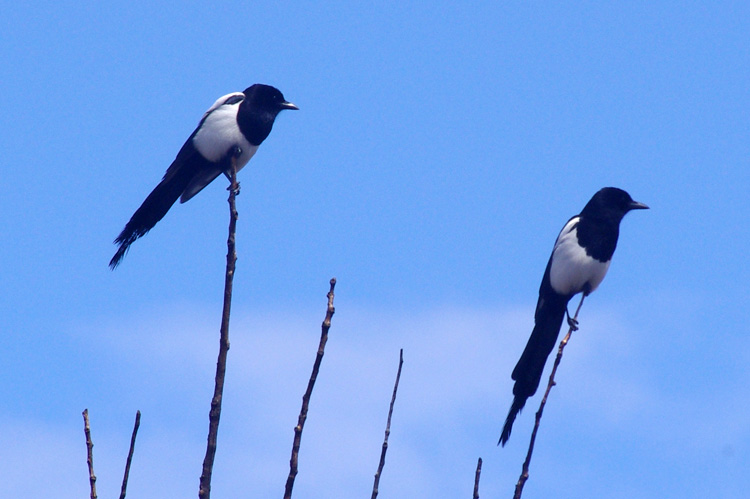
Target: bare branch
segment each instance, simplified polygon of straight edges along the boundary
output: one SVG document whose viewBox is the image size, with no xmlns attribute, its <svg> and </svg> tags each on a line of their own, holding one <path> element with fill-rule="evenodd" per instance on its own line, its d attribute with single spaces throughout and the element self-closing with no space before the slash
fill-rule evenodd
<svg viewBox="0 0 750 499">
<path fill-rule="evenodd" d="M 134 451 L 134 447 L 136 438 L 140 423 L 140 419 L 141 415 L 139 409 L 136 414 L 135 421 L 130 444 L 129 452 L 127 457 L 123 480 L 121 490 L 120 499 L 124 499 L 126 495 L 126 491 L 132 459 Z"/>
<path fill-rule="evenodd" d="M 537 433 L 539 428 L 543 411 L 549 394 L 552 388 L 556 383 L 554 378 L 562 357 L 563 351 L 571 336 L 573 331 L 577 330 L 577 318 L 586 295 L 582 294 L 581 300 L 571 321 L 569 321 L 570 327 L 564 339 L 560 342 L 556 358 L 551 372 L 546 390 L 540 404 L 539 409 L 536 414 L 535 423 L 532 433 L 526 458 L 522 468 L 522 472 L 515 488 L 514 499 L 520 499 L 521 497 L 523 488 L 529 477 L 529 467 Z"/>
<path fill-rule="evenodd" d="M 298 458 L 301 441 L 301 437 L 308 411 L 311 394 L 318 375 L 320 366 L 324 353 L 324 349 L 328 338 L 328 334 L 331 324 L 331 319 L 335 312 L 333 304 L 334 298 L 334 288 L 337 280 L 333 277 L 330 281 L 330 289 L 327 295 L 328 301 L 326 316 L 322 324 L 320 341 L 316 357 L 306 391 L 302 399 L 302 405 L 297 424 L 294 428 L 294 437 L 292 451 L 290 461 L 290 469 L 285 488 L 284 499 L 290 499 L 292 495 L 292 491 L 295 479 L 298 472 Z"/>
<path fill-rule="evenodd" d="M 212 472 L 217 445 L 217 438 L 226 368 L 227 354 L 230 346 L 229 341 L 229 324 L 232 295 L 233 280 L 236 260 L 235 241 L 236 224 L 238 217 L 235 201 L 239 188 L 236 177 L 237 173 L 236 154 L 231 157 L 231 181 L 228 200 L 230 213 L 229 233 L 227 243 L 228 248 L 225 279 L 223 311 L 220 329 L 220 340 L 215 381 L 215 388 L 209 415 L 209 430 L 207 440 L 207 448 L 200 479 L 199 494 L 199 499 L 210 499 L 210 493 Z"/>
<path fill-rule="evenodd" d="M 375 475 L 371 499 L 376 499 L 378 493 L 379 483 L 385 461 L 386 454 L 388 446 L 388 440 L 390 433 L 391 420 L 399 383 L 403 362 L 403 349 L 400 349 L 400 355 L 398 368 L 388 415 L 385 433 L 384 442 L 383 441 L 379 464 Z"/>
<path fill-rule="evenodd" d="M 372 484 L 372 494 L 371 499 L 378 497 L 378 487 L 380 484 L 380 476 L 383 472 L 383 466 L 385 466 L 385 454 L 388 449 L 388 438 L 391 433 L 391 416 L 393 416 L 393 406 L 396 402 L 396 392 L 398 392 L 398 383 L 401 378 L 401 368 L 404 364 L 404 349 L 402 348 L 398 355 L 398 371 L 396 374 L 396 382 L 393 386 L 393 395 L 391 398 L 391 406 L 388 410 L 388 421 L 385 426 L 385 437 L 383 440 L 383 448 L 380 452 L 380 462 L 378 465 L 378 471 L 375 472 L 375 483 Z"/>
<path fill-rule="evenodd" d="M 91 439 L 89 418 L 88 415 L 88 409 L 85 409 L 82 414 L 84 421 L 84 430 L 86 439 L 87 451 L 87 461 L 89 473 L 90 487 L 90 495 L 91 499 L 97 499 L 95 481 L 96 483 L 96 477 L 94 473 L 93 462 L 93 443 Z"/>
<path fill-rule="evenodd" d="M 479 499 L 479 485 L 482 466 L 482 460 L 480 456 L 477 465 L 475 475 L 474 488 L 473 495 L 473 499 Z"/>
</svg>

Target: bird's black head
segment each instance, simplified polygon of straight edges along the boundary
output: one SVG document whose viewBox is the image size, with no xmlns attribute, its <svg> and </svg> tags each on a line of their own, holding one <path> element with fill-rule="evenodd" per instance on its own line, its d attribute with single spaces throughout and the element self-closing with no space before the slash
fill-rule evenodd
<svg viewBox="0 0 750 499">
<path fill-rule="evenodd" d="M 237 116 L 237 122 L 245 138 L 253 145 L 260 145 L 270 133 L 278 113 L 285 109 L 298 110 L 297 106 L 287 101 L 279 90 L 271 86 L 260 84 L 254 84 L 243 91 L 245 98 L 241 103 Z"/>
<path fill-rule="evenodd" d="M 634 201 L 628 193 L 621 189 L 613 187 L 605 187 L 598 191 L 587 204 L 580 215 L 596 218 L 610 218 L 619 222 L 624 216 L 628 212 L 635 209 L 648 209 L 648 206 L 642 203 Z"/>
<path fill-rule="evenodd" d="M 270 114 L 274 117 L 281 111 L 286 109 L 295 110 L 300 109 L 291 102 L 286 101 L 283 95 L 279 90 L 272 86 L 261 84 L 255 84 L 245 89 L 243 93 L 246 97 L 245 104 L 257 111 Z"/>
</svg>

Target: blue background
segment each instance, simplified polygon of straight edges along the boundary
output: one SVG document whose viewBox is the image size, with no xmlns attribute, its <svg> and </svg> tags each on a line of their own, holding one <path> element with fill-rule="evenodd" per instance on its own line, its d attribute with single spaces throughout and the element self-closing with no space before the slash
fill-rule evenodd
<svg viewBox="0 0 750 499">
<path fill-rule="evenodd" d="M 0 34 L 0 142 L 2 146 L 0 352 L 0 454 L 8 497 L 85 497 L 88 487 L 81 410 L 90 408 L 100 497 L 117 495 L 135 409 L 144 412 L 129 487 L 131 497 L 183 497 L 197 493 L 218 340 L 228 217 L 222 177 L 189 203 L 176 206 L 130 253 L 115 273 L 106 268 L 115 248 L 110 242 L 157 182 L 204 112 L 219 96 L 261 82 L 275 85 L 302 110 L 281 114 L 271 135 L 240 176 L 238 250 L 228 375 L 213 487 L 214 497 L 282 495 L 298 408 L 314 357 L 330 277 L 337 276 L 336 315 L 303 440 L 295 496 L 314 498 L 368 496 L 376 467 L 400 348 L 405 348 L 405 364 L 380 491 L 382 497 L 457 497 L 470 495 L 477 456 L 484 458 L 481 497 L 509 496 L 519 474 L 539 397 L 531 399 L 505 449 L 495 446 L 511 397 L 510 373 L 531 331 L 537 288 L 557 232 L 601 186 L 620 186 L 653 209 L 626 216 L 609 276 L 585 304 L 547 407 L 526 490 L 529 497 L 743 497 L 750 485 L 748 301 L 750 74 L 750 8 L 746 2 L 466 2 L 353 4 L 349 2 L 79 2 L 17 2 L 3 7 Z"/>
</svg>

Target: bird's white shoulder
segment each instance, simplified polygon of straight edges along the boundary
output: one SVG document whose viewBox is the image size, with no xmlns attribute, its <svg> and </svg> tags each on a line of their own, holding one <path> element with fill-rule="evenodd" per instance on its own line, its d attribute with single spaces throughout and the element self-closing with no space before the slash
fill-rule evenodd
<svg viewBox="0 0 750 499">
<path fill-rule="evenodd" d="M 238 147 L 243 152 L 237 161 L 237 170 L 241 169 L 255 153 L 257 146 L 250 144 L 241 132 L 237 120 L 237 116 L 241 103 L 245 97 L 242 92 L 234 92 L 221 97 L 207 110 L 193 138 L 193 145 L 203 157 L 212 162 L 217 162 L 224 158 L 233 148 Z"/>
<path fill-rule="evenodd" d="M 238 103 L 242 100 L 244 100 L 244 93 L 240 92 L 233 92 L 218 98 L 214 103 L 203 115 L 202 119 L 204 119 L 211 113 L 231 100 L 233 103 Z"/>
<path fill-rule="evenodd" d="M 578 243 L 577 228 L 581 218 L 577 216 L 570 219 L 563 228 L 556 241 L 551 258 L 550 273 L 549 277 L 552 288 L 558 293 L 565 295 L 572 295 L 582 291 L 587 285 L 590 292 L 596 289 L 606 275 L 610 262 L 601 262 L 586 254 L 586 250 Z"/>
</svg>

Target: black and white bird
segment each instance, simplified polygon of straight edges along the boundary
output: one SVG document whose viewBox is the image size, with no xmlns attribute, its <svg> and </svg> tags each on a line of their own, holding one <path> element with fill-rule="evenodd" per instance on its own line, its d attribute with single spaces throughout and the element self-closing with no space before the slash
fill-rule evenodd
<svg viewBox="0 0 750 499">
<path fill-rule="evenodd" d="M 287 101 L 279 90 L 271 86 L 260 84 L 255 84 L 241 92 L 234 92 L 221 97 L 205 112 L 197 127 L 184 144 L 162 179 L 136 211 L 114 242 L 120 246 L 108 265 L 113 269 L 120 263 L 133 242 L 144 235 L 160 221 L 179 197 L 181 203 L 187 202 L 223 172 L 228 178 L 233 157 L 238 171 L 245 166 L 271 131 L 278 113 L 285 109 L 298 110 L 297 106 Z"/>
<path fill-rule="evenodd" d="M 535 326 L 521 357 L 510 376 L 516 381 L 513 389 L 514 399 L 504 425 L 499 444 L 505 445 L 509 438 L 514 420 L 529 398 L 536 392 L 547 360 L 557 340 L 563 319 L 566 315 L 568 303 L 574 295 L 581 292 L 586 296 L 595 290 L 601 283 L 609 267 L 618 239 L 620 222 L 629 211 L 637 209 L 649 209 L 645 204 L 634 201 L 628 193 L 618 188 L 607 187 L 598 191 L 585 206 L 580 214 L 573 217 L 567 222 L 558 236 L 541 282 L 535 316 Z M 574 326 L 575 322 L 568 316 L 570 324 Z"/>
</svg>

